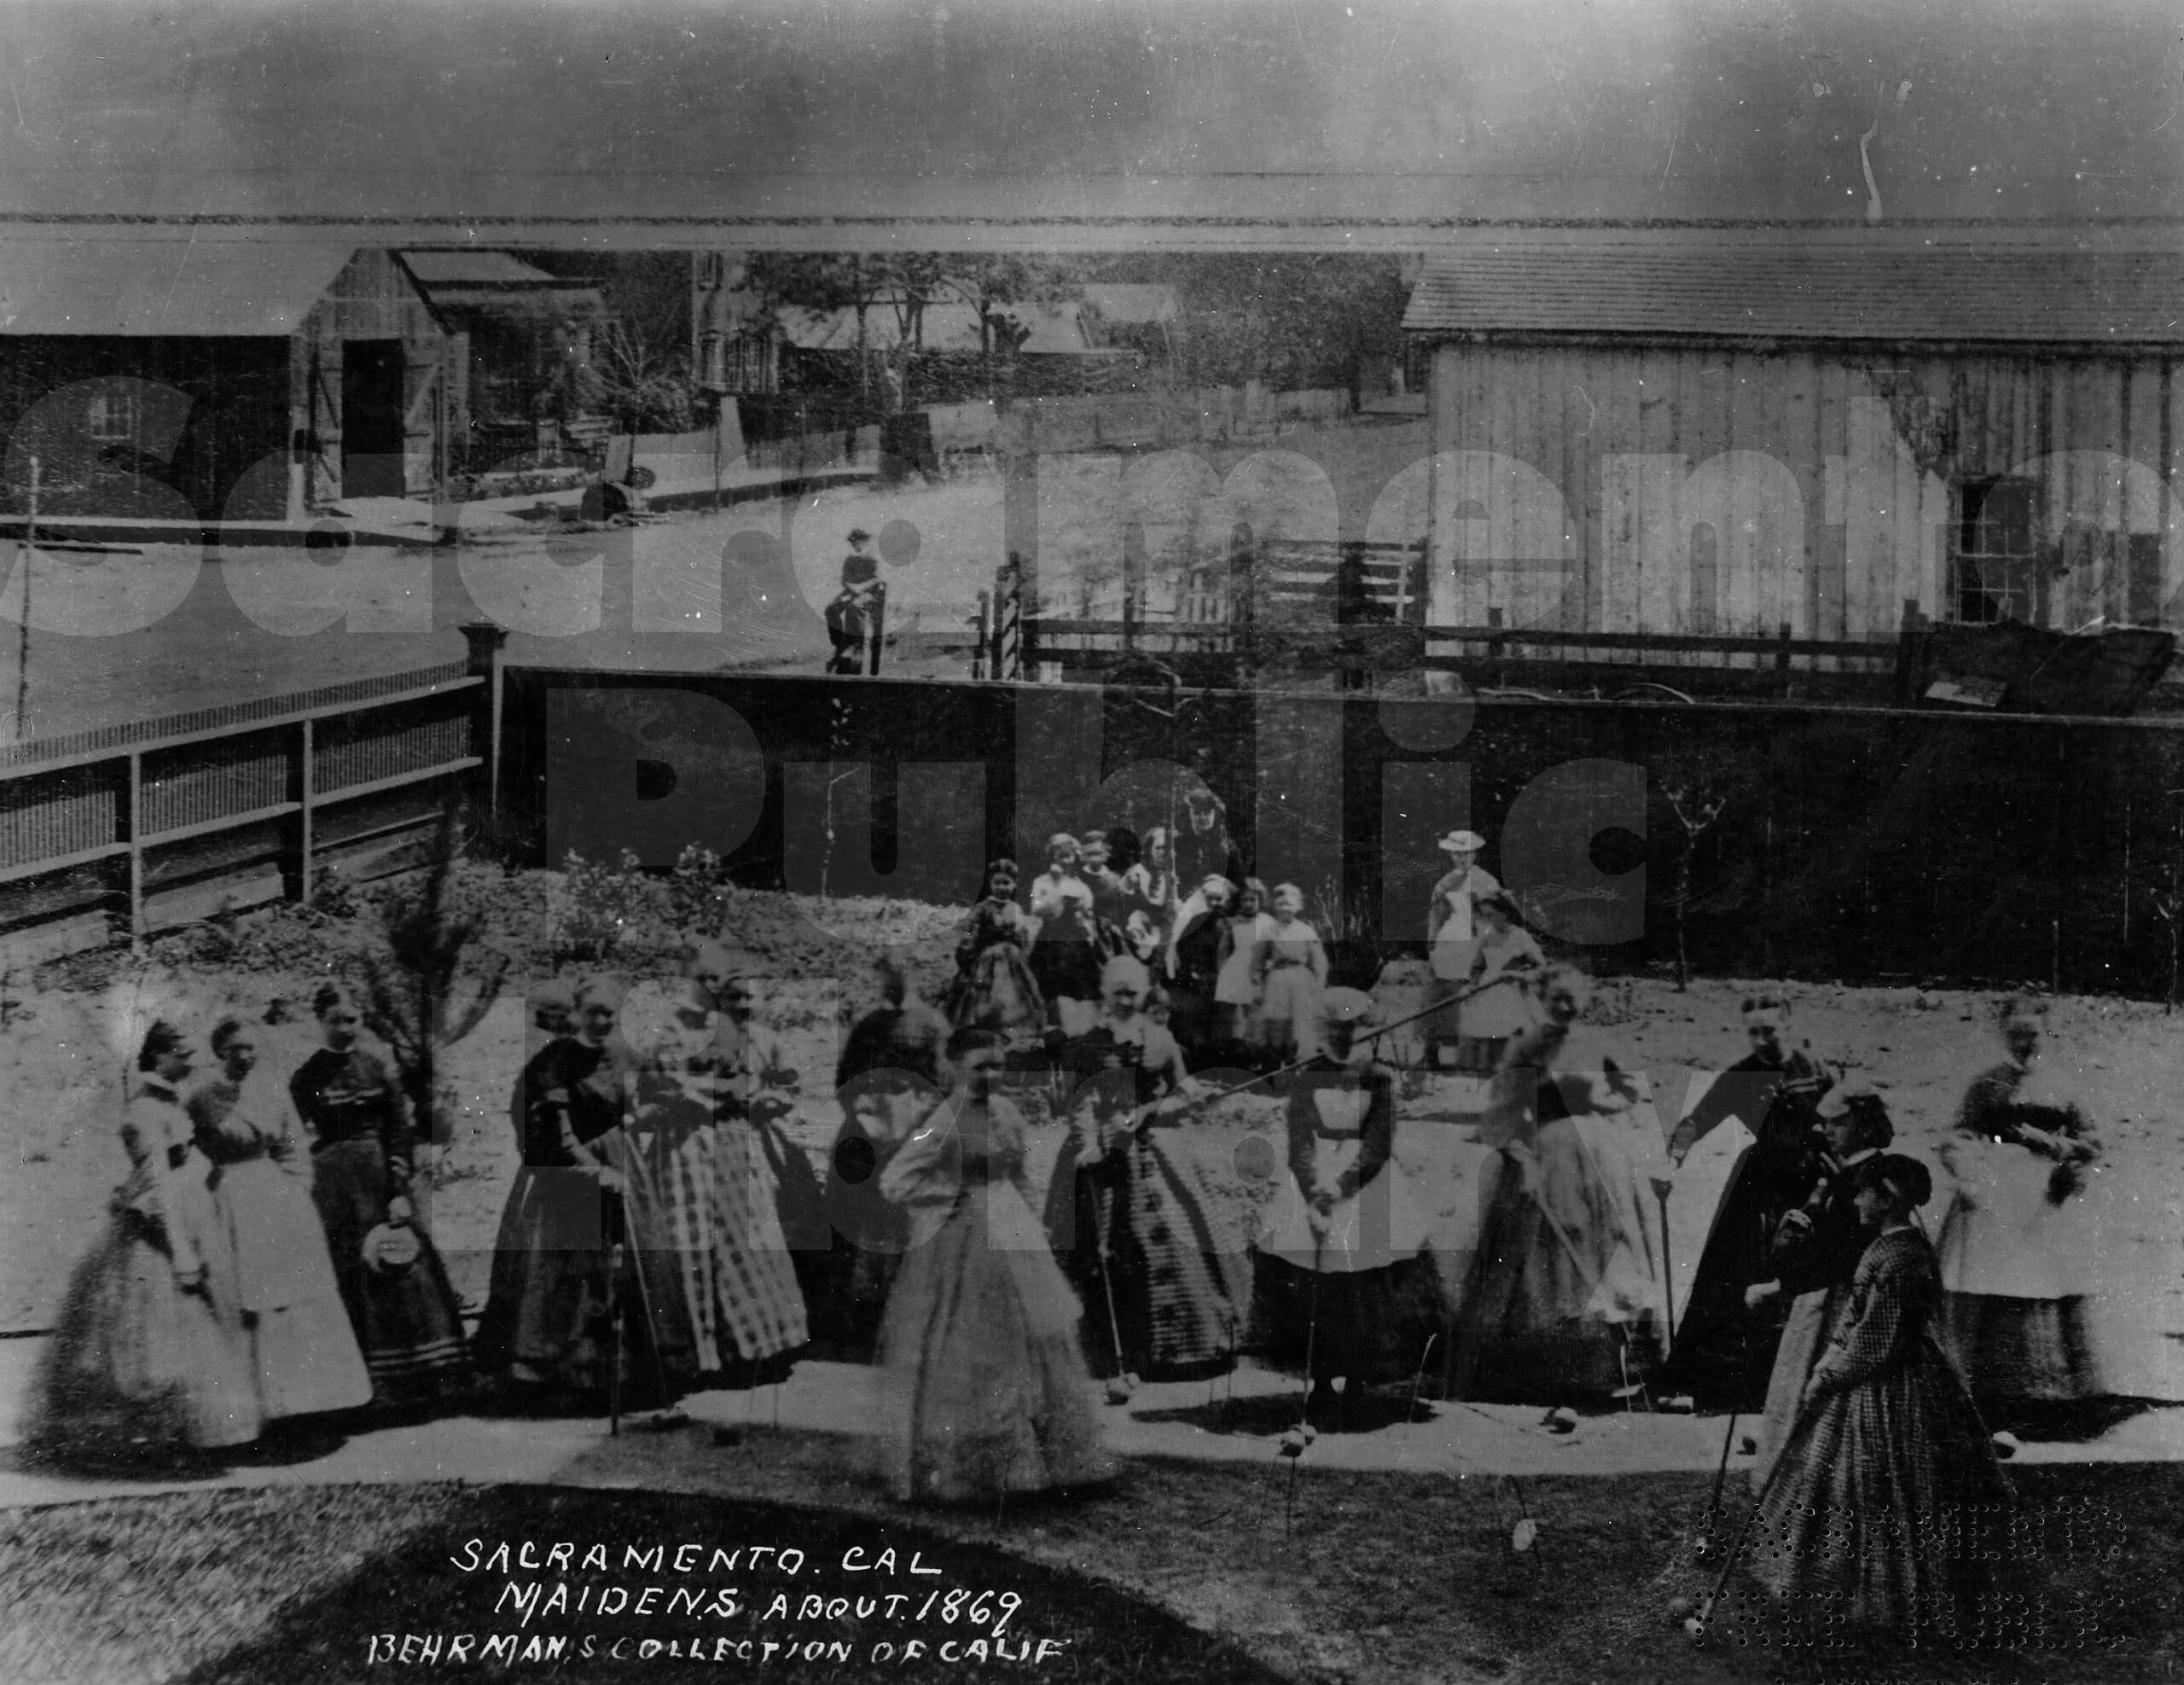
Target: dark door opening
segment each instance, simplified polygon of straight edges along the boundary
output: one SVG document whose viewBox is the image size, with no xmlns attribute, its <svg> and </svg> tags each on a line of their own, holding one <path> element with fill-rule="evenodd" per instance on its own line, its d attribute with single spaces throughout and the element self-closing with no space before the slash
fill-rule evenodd
<svg viewBox="0 0 2184 1685">
<path fill-rule="evenodd" d="M 401 497 L 404 494 L 404 380 L 405 360 L 401 340 L 345 341 L 342 357 L 342 466 L 344 497 Z"/>
</svg>

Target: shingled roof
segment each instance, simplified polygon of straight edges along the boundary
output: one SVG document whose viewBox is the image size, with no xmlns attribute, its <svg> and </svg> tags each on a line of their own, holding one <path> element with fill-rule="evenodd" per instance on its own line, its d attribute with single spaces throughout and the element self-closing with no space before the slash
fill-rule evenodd
<svg viewBox="0 0 2184 1685">
<path fill-rule="evenodd" d="M 1885 343 L 2014 343 L 2045 346 L 2184 345 L 2184 253 L 2169 250 L 2061 249 L 2013 246 L 1719 241 L 1658 245 L 1628 239 L 1593 242 L 1508 241 L 1430 257 L 1405 314 L 1403 328 L 1427 338 L 1584 335 Z"/>
</svg>

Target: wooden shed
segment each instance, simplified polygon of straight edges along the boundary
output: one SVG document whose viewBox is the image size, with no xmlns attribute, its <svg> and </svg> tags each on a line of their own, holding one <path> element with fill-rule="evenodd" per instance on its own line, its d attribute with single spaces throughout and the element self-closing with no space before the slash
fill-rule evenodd
<svg viewBox="0 0 2184 1685">
<path fill-rule="evenodd" d="M 424 496 L 442 475 L 447 336 L 410 276 L 388 252 L 260 241 L 180 242 L 76 238 L 11 241 L 0 270 L 0 438 L 5 438 L 4 496 L 14 512 L 26 508 L 30 458 L 38 458 L 41 512 L 50 516 L 130 517 L 165 521 L 293 521 L 346 497 Z"/>
<path fill-rule="evenodd" d="M 1427 259 L 1403 324 L 1430 362 L 1430 458 L 1406 470 L 1374 513 L 1375 537 L 1429 547 L 1428 628 L 1688 640 L 1774 638 L 1871 646 L 1895 636 L 1909 607 L 1939 621 L 2020 621 L 2066 631 L 2097 624 L 2184 626 L 2184 552 L 2174 484 L 2184 439 L 2184 252 L 2106 230 L 1972 235 L 1960 230 L 1847 230 L 1826 233 L 1709 230 L 1531 232 L 1494 237 Z"/>
</svg>

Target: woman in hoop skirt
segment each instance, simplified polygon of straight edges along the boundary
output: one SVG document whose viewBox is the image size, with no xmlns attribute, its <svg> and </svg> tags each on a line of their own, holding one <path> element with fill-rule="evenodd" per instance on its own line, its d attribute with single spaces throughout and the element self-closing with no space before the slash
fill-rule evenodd
<svg viewBox="0 0 2184 1685">
<path fill-rule="evenodd" d="M 1659 1228 L 1633 1161 L 1661 1154 L 1658 1122 L 1640 1078 L 1577 1024 L 1591 985 L 1573 967 L 1553 966 L 1540 977 L 1545 1023 L 1509 1044 L 1480 1138 L 1495 1150 L 1482 1172 L 1480 1232 L 1456 1321 L 1452 1372 L 1457 1397 L 1552 1403 L 1572 1396 L 1602 1398 L 1637 1380 L 1656 1360 L 1667 1306 Z"/>
<path fill-rule="evenodd" d="M 1046 1001 L 1026 960 L 1036 930 L 1031 920 L 1014 903 L 1019 873 L 1015 861 L 1002 857 L 990 863 L 981 898 L 965 925 L 956 950 L 957 973 L 941 1004 L 955 1028 L 976 1024 L 1000 1030 L 1006 1036 L 1038 1033 L 1046 1021 Z"/>
<path fill-rule="evenodd" d="M 418 1407 L 470 1389 L 473 1377 L 458 1304 L 444 1269 L 409 1198 L 415 1131 L 404 1092 L 376 1055 L 357 1045 L 362 1014 L 347 991 L 329 983 L 312 1000 L 325 1044 L 297 1069 L 288 1085 L 296 1111 L 314 1132 L 312 1191 L 341 1296 L 371 1377 L 375 1404 L 390 1409 Z M 366 1241 L 380 1227 L 410 1229 L 416 1252 L 407 1265 L 391 1267 L 367 1254 Z"/>
<path fill-rule="evenodd" d="M 1085 1485 L 1112 1476 L 1077 1340 L 1082 1307 L 1056 1264 L 1031 1208 L 1024 1166 L 1025 1124 L 1019 1111 L 991 1089 L 1003 1053 L 999 1035 L 975 1026 L 955 1032 L 948 1050 L 958 1073 L 952 1092 L 896 1155 L 880 1177 L 882 1194 L 907 1211 L 916 1239 L 889 1297 L 879 1349 L 892 1404 L 886 1458 L 891 1485 L 897 1498 L 944 1502 L 991 1501 L 1007 1494 Z"/>
<path fill-rule="evenodd" d="M 73 1276 L 38 1381 L 23 1438 L 32 1454 L 84 1466 L 179 1456 L 245 1446 L 258 1436 L 261 1416 L 234 1287 L 234 1261 L 206 1189 L 207 1162 L 191 1147 L 191 1125 L 177 1090 L 191 1070 L 195 1049 L 178 1030 L 163 1020 L 149 1026 L 136 1061 L 138 1078 L 123 1115 L 121 1135 L 132 1168 L 114 1194 L 109 1229 Z"/>
</svg>

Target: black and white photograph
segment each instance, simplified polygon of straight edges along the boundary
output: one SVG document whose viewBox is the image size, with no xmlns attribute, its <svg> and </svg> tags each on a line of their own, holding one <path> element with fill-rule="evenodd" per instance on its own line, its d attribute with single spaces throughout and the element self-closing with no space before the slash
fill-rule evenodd
<svg viewBox="0 0 2184 1685">
<path fill-rule="evenodd" d="M 788 0 L 23 2 L 0 28 L 0 1679 L 34 1685 L 955 1681 L 1336 1685 L 2159 1680 L 2184 1666 L 2184 19 L 2142 0 Z"/>
</svg>

